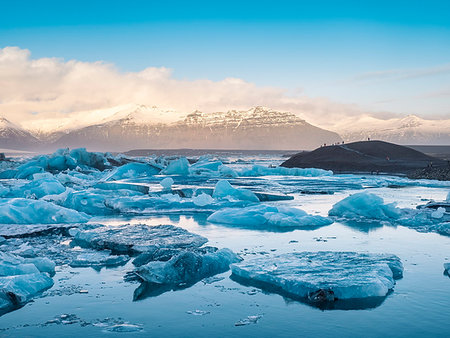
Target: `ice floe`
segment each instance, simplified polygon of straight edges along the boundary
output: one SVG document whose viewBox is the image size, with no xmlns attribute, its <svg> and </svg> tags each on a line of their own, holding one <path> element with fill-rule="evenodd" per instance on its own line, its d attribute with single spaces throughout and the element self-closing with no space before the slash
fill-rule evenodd
<svg viewBox="0 0 450 338">
<path fill-rule="evenodd" d="M 55 272 L 55 264 L 46 258 L 24 258 L 7 253 L 0 252 L 0 312 L 6 312 L 21 306 L 43 291 L 49 288 L 53 285 L 53 281 L 51 277 Z"/>
<path fill-rule="evenodd" d="M 235 225 L 239 225 L 252 228 L 302 228 L 315 228 L 333 223 L 333 221 L 328 218 L 316 215 L 311 215 L 300 209 L 282 206 L 274 206 L 262 204 L 241 208 L 226 208 L 215 212 L 208 217 L 208 222 Z"/>
<path fill-rule="evenodd" d="M 86 222 L 90 219 L 86 214 L 70 209 L 59 206 L 47 201 L 18 198 L 14 198 L 12 199 L 0 199 L 0 224 L 36 224 L 75 223 L 81 223 Z"/>
<path fill-rule="evenodd" d="M 110 250 L 114 253 L 127 254 L 138 254 L 161 247 L 168 248 L 172 247 L 181 248 L 199 247 L 206 243 L 207 239 L 199 235 L 191 233 L 184 229 L 170 225 L 149 226 L 144 224 L 138 224 L 134 225 L 129 224 L 121 226 L 102 226 L 91 229 L 74 228 L 69 230 L 75 242 L 82 246 L 93 248 L 97 250 Z"/>
<path fill-rule="evenodd" d="M 231 250 L 227 249 L 209 250 L 212 252 L 190 251 L 186 251 L 174 256 L 169 261 L 153 261 L 136 269 L 135 273 L 144 281 L 149 283 L 174 285 L 187 284 L 192 284 L 204 278 L 209 277 L 227 271 L 231 263 L 235 263 L 241 260 Z"/>
<path fill-rule="evenodd" d="M 387 254 L 377 254 L 350 252 L 297 252 L 268 257 L 260 257 L 247 260 L 231 265 L 233 275 L 258 286 L 296 298 L 303 299 L 309 302 L 334 302 L 339 300 L 360 299 L 375 297 L 384 297 L 394 288 L 395 280 L 401 278 L 403 273 L 403 266 L 398 256 Z"/>
</svg>

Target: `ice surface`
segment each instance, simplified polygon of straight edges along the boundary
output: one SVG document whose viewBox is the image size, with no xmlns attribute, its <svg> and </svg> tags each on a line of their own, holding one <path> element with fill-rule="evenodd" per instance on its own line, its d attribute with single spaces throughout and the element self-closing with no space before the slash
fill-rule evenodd
<svg viewBox="0 0 450 338">
<path fill-rule="evenodd" d="M 85 246 L 100 250 L 108 249 L 114 253 L 129 254 L 138 254 L 149 251 L 162 247 L 167 248 L 186 248 L 199 247 L 207 242 L 207 238 L 191 233 L 184 229 L 170 225 L 166 225 L 150 226 L 142 224 L 132 225 L 131 224 L 120 226 L 102 226 L 92 229 L 71 229 L 70 234 L 74 237 L 74 241 L 81 246 Z"/>
<path fill-rule="evenodd" d="M 111 172 L 106 174 L 104 180 L 119 180 L 129 178 L 133 178 L 145 176 L 150 176 L 158 174 L 161 170 L 157 167 L 149 164 L 143 163 L 139 163 L 135 162 L 133 163 L 129 163 L 115 169 Z"/>
<path fill-rule="evenodd" d="M 421 232 L 436 232 L 445 235 L 450 236 L 450 214 L 445 211 L 445 208 L 439 208 L 435 210 L 430 208 L 414 209 L 396 207 L 394 203 L 386 204 L 382 198 L 371 193 L 363 192 L 351 195 L 335 204 L 329 212 L 329 216 L 336 216 L 347 220 L 351 222 L 356 222 L 369 220 L 384 221 L 394 225 L 400 225 L 409 227 Z"/>
<path fill-rule="evenodd" d="M 191 284 L 210 276 L 227 271 L 231 263 L 239 262 L 239 258 L 229 249 L 222 249 L 214 252 L 210 252 L 203 254 L 199 252 L 187 251 L 181 253 L 173 257 L 168 261 L 164 262 L 158 261 L 151 262 L 138 268 L 135 272 L 141 279 L 149 283 L 174 285 L 185 284 Z"/>
<path fill-rule="evenodd" d="M 171 189 L 172 185 L 174 184 L 174 180 L 170 177 L 165 177 L 160 183 L 160 184 L 163 188 L 163 189 L 167 190 Z"/>
<path fill-rule="evenodd" d="M 444 263 L 444 272 L 448 275 L 450 275 L 450 263 Z"/>
<path fill-rule="evenodd" d="M 347 218 L 366 218 L 380 220 L 398 219 L 401 215 L 401 209 L 397 208 L 394 204 L 385 204 L 383 199 L 380 197 L 371 193 L 362 192 L 351 195 L 335 204 L 329 212 L 329 216 L 335 216 Z"/>
<path fill-rule="evenodd" d="M 165 169 L 163 169 L 161 173 L 167 175 L 185 175 L 183 176 L 189 175 L 189 162 L 185 157 L 181 157 L 181 158 L 171 161 Z"/>
<path fill-rule="evenodd" d="M 269 167 L 265 167 L 261 165 L 254 165 L 250 170 L 244 170 L 239 173 L 239 176 L 265 176 L 272 175 L 295 176 L 316 177 L 321 176 L 329 176 L 334 175 L 332 171 L 314 168 L 295 168 L 275 167 L 273 168 Z"/>
<path fill-rule="evenodd" d="M 201 207 L 212 204 L 215 200 L 209 195 L 205 193 L 200 193 L 202 194 L 193 197 L 192 199 L 194 204 Z"/>
<path fill-rule="evenodd" d="M 330 219 L 320 216 L 309 215 L 304 211 L 300 209 L 290 207 L 278 206 L 278 207 L 261 204 L 243 208 L 228 208 L 217 211 L 210 215 L 207 220 L 213 223 L 217 223 L 237 225 L 241 225 L 246 227 L 261 228 L 309 228 L 318 227 L 331 224 L 332 222 Z"/>
<path fill-rule="evenodd" d="M 14 182 L 11 186 L 0 192 L 0 197 L 8 197 L 10 198 L 17 197 L 38 199 L 47 195 L 56 194 L 60 194 L 64 192 L 66 188 L 52 175 L 49 173 L 36 173 L 38 174 L 33 174 L 33 178 L 31 182 L 27 181 L 24 185 L 22 182 Z"/>
<path fill-rule="evenodd" d="M 55 264 L 46 258 L 24 258 L 0 251 L 0 311 L 7 311 L 24 304 L 39 293 L 52 286 L 54 281 L 48 276 L 55 274 Z"/>
<path fill-rule="evenodd" d="M 43 291 L 53 286 L 53 280 L 45 273 L 33 273 L 29 274 L 16 275 L 4 277 L 0 277 L 0 311 L 5 312 L 13 309 L 24 304 Z"/>
<path fill-rule="evenodd" d="M 252 191 L 245 189 L 236 188 L 232 187 L 230 183 L 226 180 L 219 180 L 216 185 L 213 192 L 212 197 L 220 199 L 227 198 L 231 198 L 237 200 L 241 200 L 253 202 L 259 202 L 258 198 Z"/>
<path fill-rule="evenodd" d="M 111 255 L 111 251 L 105 250 L 105 251 L 89 252 L 80 253 L 70 264 L 70 266 L 75 267 L 91 267 L 95 268 L 108 267 L 119 266 L 125 264 L 131 257 L 124 255 Z"/>
<path fill-rule="evenodd" d="M 384 297 L 394 288 L 395 280 L 402 277 L 403 269 L 402 263 L 397 256 L 388 254 L 376 254 L 349 252 L 299 252 L 278 255 L 271 257 L 260 257 L 243 261 L 243 262 L 231 265 L 233 275 L 257 284 L 262 283 L 266 289 L 282 292 L 294 297 L 304 298 L 312 302 L 330 301 L 352 299 L 361 299 L 371 297 Z"/>
<path fill-rule="evenodd" d="M 0 224 L 44 224 L 67 223 L 80 223 L 87 222 L 89 219 L 87 215 L 74 210 L 65 208 L 42 200 L 35 200 L 19 198 L 13 199 L 0 199 Z"/>
</svg>

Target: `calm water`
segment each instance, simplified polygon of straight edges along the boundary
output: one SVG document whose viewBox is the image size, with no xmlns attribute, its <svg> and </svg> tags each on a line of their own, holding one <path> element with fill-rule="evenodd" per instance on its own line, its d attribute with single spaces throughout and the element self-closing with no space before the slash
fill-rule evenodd
<svg viewBox="0 0 450 338">
<path fill-rule="evenodd" d="M 51 290 L 61 290 L 56 294 L 36 299 L 22 308 L 0 317 L 0 335 L 5 337 L 48 336 L 69 337 L 73 336 L 126 335 L 185 337 L 237 336 L 248 337 L 336 337 L 347 336 L 370 337 L 388 336 L 405 337 L 449 337 L 450 277 L 443 275 L 443 262 L 450 262 L 450 238 L 433 233 L 420 233 L 405 227 L 384 226 L 380 224 L 358 228 L 348 225 L 337 223 L 311 231 L 297 230 L 289 232 L 259 231 L 242 226 L 234 227 L 211 224 L 206 221 L 208 214 L 185 214 L 174 209 L 169 215 L 165 212 L 124 219 L 98 218 L 92 221 L 109 224 L 144 223 L 151 225 L 172 224 L 207 237 L 210 245 L 229 248 L 241 254 L 243 258 L 284 252 L 334 250 L 392 253 L 400 256 L 405 268 L 403 279 L 398 280 L 394 290 L 377 307 L 361 310 L 323 310 L 248 286 L 244 286 L 230 279 L 229 271 L 206 283 L 202 281 L 191 287 L 133 301 L 133 293 L 140 284 L 123 281 L 124 272 L 132 270 L 131 263 L 123 267 L 96 271 L 90 268 L 60 267 L 54 279 L 56 284 Z M 359 189 L 358 185 L 382 197 L 388 202 L 397 202 L 400 207 L 412 208 L 428 199 L 444 200 L 450 188 L 450 184 L 425 181 L 418 183 L 393 177 L 344 175 L 340 176 L 312 178 L 290 177 L 269 177 L 241 178 L 230 181 L 234 184 L 257 186 L 261 191 L 284 192 L 295 195 L 295 200 L 275 203 L 298 207 L 308 212 L 325 216 L 333 204 Z M 94 325 L 46 323 L 61 314 L 73 314 L 88 324 L 111 318 L 142 326 L 142 332 L 118 333 L 105 332 L 101 324 Z M 271 154 L 263 156 L 228 157 L 228 161 L 244 160 L 231 164 L 242 169 L 255 161 L 262 165 L 279 164 L 282 160 L 280 156 Z M 257 323 L 244 326 L 234 326 L 237 321 L 255 315 L 262 316 Z M 317 189 L 335 191 L 327 195 L 302 194 L 301 191 Z M 88 293 L 63 292 L 75 286 L 85 289 Z M 194 310 L 206 311 L 204 315 L 188 314 Z M 392 189 L 386 186 L 395 183 L 405 187 Z M 186 181 L 177 183 L 190 184 Z"/>
</svg>

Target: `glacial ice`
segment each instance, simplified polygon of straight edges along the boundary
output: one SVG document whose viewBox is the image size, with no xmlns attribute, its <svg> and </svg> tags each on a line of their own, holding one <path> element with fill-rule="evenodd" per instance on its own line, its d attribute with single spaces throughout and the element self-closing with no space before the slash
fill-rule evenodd
<svg viewBox="0 0 450 338">
<path fill-rule="evenodd" d="M 253 202 L 259 202 L 258 197 L 251 191 L 246 189 L 236 188 L 232 187 L 230 183 L 226 180 L 219 180 L 216 185 L 213 192 L 212 197 L 220 199 L 229 198 L 237 200 L 241 200 Z"/>
<path fill-rule="evenodd" d="M 53 285 L 53 280 L 48 276 L 55 274 L 55 264 L 46 258 L 24 258 L 0 251 L 0 311 L 5 312 L 22 305 L 30 300 L 38 294 Z"/>
<path fill-rule="evenodd" d="M 437 209 L 437 210 L 425 208 L 418 209 L 400 208 L 396 207 L 394 203 L 386 204 L 382 198 L 371 193 L 364 192 L 351 195 L 335 204 L 329 212 L 329 216 L 335 216 L 353 222 L 372 220 L 379 221 L 386 221 L 392 224 L 406 226 L 421 232 L 436 232 L 440 234 L 450 236 L 450 214 L 446 212 L 444 208 Z"/>
<path fill-rule="evenodd" d="M 17 197 L 38 199 L 47 195 L 54 194 L 60 194 L 64 192 L 65 188 L 52 174 L 48 173 L 38 173 L 33 175 L 33 179 L 30 183 L 28 180 L 25 184 L 21 183 L 24 181 L 16 182 L 9 187 L 5 187 L 6 189 L 0 192 L 0 197 L 8 197 L 10 198 Z"/>
<path fill-rule="evenodd" d="M 24 304 L 29 301 L 40 293 L 53 286 L 53 280 L 45 273 L 32 273 L 28 274 L 16 275 L 4 277 L 0 277 L 0 311 L 5 312 L 11 310 Z"/>
<path fill-rule="evenodd" d="M 98 250 L 102 250 L 106 249 L 115 254 L 138 254 L 161 247 L 169 248 L 173 247 L 180 248 L 186 248 L 199 247 L 206 243 L 207 239 L 199 235 L 191 233 L 184 229 L 170 225 L 166 225 L 150 226 L 142 224 L 132 225 L 128 224 L 121 226 L 102 226 L 92 229 L 73 228 L 69 230 L 75 242 L 81 246 L 88 247 Z"/>
<path fill-rule="evenodd" d="M 48 224 L 63 223 L 83 223 L 88 221 L 89 219 L 87 215 L 74 210 L 65 208 L 43 200 L 35 200 L 19 198 L 12 199 L 0 199 L 0 224 L 39 224 L 44 223 Z"/>
<path fill-rule="evenodd" d="M 170 177 L 165 177 L 160 183 L 161 186 L 166 190 L 170 190 L 173 184 L 174 184 L 174 180 Z"/>
<path fill-rule="evenodd" d="M 227 271 L 231 263 L 239 262 L 239 258 L 230 249 L 222 249 L 216 251 L 203 254 L 198 252 L 190 251 L 186 251 L 179 254 L 166 261 L 153 261 L 136 269 L 135 273 L 144 281 L 149 283 L 174 285 L 185 284 L 191 284 L 210 276 Z"/>
<path fill-rule="evenodd" d="M 128 178 L 145 177 L 155 175 L 161 171 L 158 167 L 145 163 L 132 162 L 121 166 L 112 170 L 111 172 L 107 173 L 104 179 L 105 181 L 112 180 L 119 180 Z"/>
<path fill-rule="evenodd" d="M 272 167 L 267 167 L 260 165 L 255 165 L 250 169 L 241 171 L 238 176 L 269 176 L 273 175 L 286 176 L 303 176 L 308 177 L 329 176 L 334 175 L 332 171 L 314 168 L 294 168 L 276 167 L 270 168 Z"/>
<path fill-rule="evenodd" d="M 215 200 L 209 195 L 205 193 L 202 193 L 198 195 L 193 197 L 192 199 L 194 204 L 201 207 L 212 204 Z"/>
<path fill-rule="evenodd" d="M 450 276 L 450 263 L 444 263 L 444 272 L 448 275 Z"/>
<path fill-rule="evenodd" d="M 105 250 L 101 251 L 86 252 L 80 253 L 70 264 L 70 266 L 75 267 L 90 267 L 94 268 L 109 267 L 119 266 L 124 264 L 131 258 L 126 255 L 111 255 L 111 251 Z"/>
<path fill-rule="evenodd" d="M 295 298 L 302 298 L 310 302 L 330 302 L 338 300 L 360 299 L 372 297 L 384 297 L 394 288 L 395 280 L 402 277 L 403 269 L 402 263 L 397 256 L 388 254 L 377 254 L 350 252 L 297 252 L 268 257 L 260 257 L 247 260 L 231 265 L 232 274 L 252 284 L 263 285 L 263 288 L 283 293 Z"/>
<path fill-rule="evenodd" d="M 276 207 L 262 204 L 241 208 L 226 208 L 215 212 L 208 217 L 207 221 L 214 223 L 237 225 L 241 225 L 246 227 L 259 228 L 310 228 L 324 226 L 333 223 L 330 219 L 320 216 L 309 215 L 305 211 L 296 208 L 281 206 Z"/>
<path fill-rule="evenodd" d="M 189 161 L 184 157 L 180 157 L 180 158 L 170 161 L 168 165 L 165 169 L 163 169 L 161 173 L 167 175 L 180 175 L 185 176 L 189 175 Z"/>
<path fill-rule="evenodd" d="M 401 215 L 401 209 L 397 208 L 394 204 L 385 204 L 383 199 L 380 197 L 371 193 L 363 192 L 351 195 L 335 204 L 329 212 L 329 216 L 336 216 L 346 218 L 364 218 L 380 220 L 385 220 L 398 219 Z"/>
</svg>

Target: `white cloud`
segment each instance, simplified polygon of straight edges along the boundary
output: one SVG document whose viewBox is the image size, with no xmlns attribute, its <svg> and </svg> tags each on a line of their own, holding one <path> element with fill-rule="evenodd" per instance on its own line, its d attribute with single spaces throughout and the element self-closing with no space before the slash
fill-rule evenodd
<svg viewBox="0 0 450 338">
<path fill-rule="evenodd" d="M 0 114 L 21 125 L 27 125 L 34 120 L 63 119 L 77 112 L 112 107 L 132 103 L 151 105 L 187 113 L 197 109 L 207 112 L 235 109 L 247 109 L 253 106 L 260 105 L 295 113 L 312 123 L 325 127 L 333 126 L 334 121 L 341 120 L 343 116 L 357 115 L 362 112 L 355 106 L 335 103 L 323 98 L 310 98 L 300 95 L 288 95 L 286 90 L 273 87 L 260 87 L 238 78 L 227 78 L 220 81 L 212 81 L 204 79 L 191 81 L 175 79 L 170 69 L 149 67 L 139 72 L 119 72 L 114 65 L 102 62 L 82 62 L 74 60 L 66 61 L 56 58 L 48 58 L 32 59 L 30 51 L 16 47 L 7 47 L 0 50 Z"/>
</svg>

